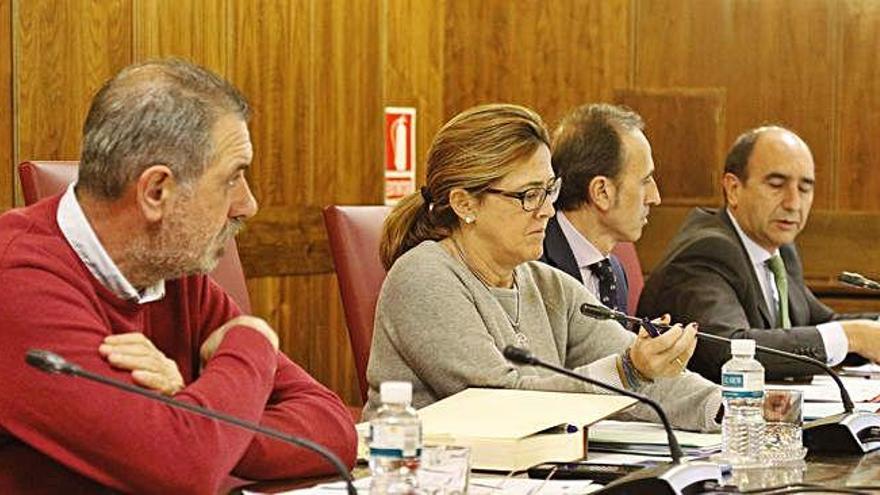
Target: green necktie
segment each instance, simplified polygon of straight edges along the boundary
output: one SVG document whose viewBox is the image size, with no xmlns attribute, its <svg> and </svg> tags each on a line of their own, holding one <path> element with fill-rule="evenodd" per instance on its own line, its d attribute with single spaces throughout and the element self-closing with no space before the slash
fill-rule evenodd
<svg viewBox="0 0 880 495">
<path fill-rule="evenodd" d="M 791 328 L 791 323 L 789 315 L 788 300 L 788 289 L 786 271 L 782 257 L 778 254 L 773 256 L 766 262 L 773 274 L 778 295 L 779 303 L 777 310 L 777 322 L 784 328 Z"/>
</svg>

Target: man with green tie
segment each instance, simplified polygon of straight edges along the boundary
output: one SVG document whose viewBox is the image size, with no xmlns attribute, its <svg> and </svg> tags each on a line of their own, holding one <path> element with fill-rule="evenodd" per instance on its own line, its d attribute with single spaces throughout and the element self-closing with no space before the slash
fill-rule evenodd
<svg viewBox="0 0 880 495">
<path fill-rule="evenodd" d="M 833 365 L 840 364 L 850 352 L 875 361 L 880 360 L 880 326 L 873 315 L 839 315 L 820 302 L 805 285 L 800 261 L 793 242 L 805 224 L 813 201 L 815 180 L 813 157 L 807 145 L 793 132 L 777 125 L 751 129 L 737 138 L 727 156 L 722 181 L 726 205 L 720 209 L 698 208 L 691 212 L 647 282 L 639 302 L 639 314 L 652 317 L 669 311 L 675 321 L 697 321 L 701 330 L 730 338 L 753 338 L 758 344 L 808 356 Z M 721 367 L 730 357 L 729 347 L 700 340 L 689 367 L 715 382 L 719 380 Z M 757 358 L 765 365 L 767 379 L 813 375 L 816 370 L 804 364 L 758 353 Z"/>
</svg>

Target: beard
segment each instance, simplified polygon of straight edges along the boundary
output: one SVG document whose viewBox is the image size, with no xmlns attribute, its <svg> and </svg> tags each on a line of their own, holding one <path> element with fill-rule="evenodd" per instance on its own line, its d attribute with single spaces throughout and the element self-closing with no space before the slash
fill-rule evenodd
<svg viewBox="0 0 880 495">
<path fill-rule="evenodd" d="M 143 286 L 153 285 L 161 280 L 169 280 L 188 275 L 208 273 L 214 269 L 225 252 L 226 246 L 244 226 L 243 219 L 229 219 L 219 232 L 204 223 L 204 216 L 196 212 L 178 211 L 153 229 L 146 239 L 137 246 L 133 246 L 130 252 L 133 265 L 139 267 L 138 273 L 133 277 L 142 281 Z M 184 206 L 177 210 L 187 210 Z"/>
</svg>

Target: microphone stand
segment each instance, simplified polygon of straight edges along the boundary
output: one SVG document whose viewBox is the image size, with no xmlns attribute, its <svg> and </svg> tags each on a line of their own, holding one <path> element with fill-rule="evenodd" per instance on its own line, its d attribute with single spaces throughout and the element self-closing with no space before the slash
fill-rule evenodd
<svg viewBox="0 0 880 495">
<path fill-rule="evenodd" d="M 764 346 L 756 345 L 756 350 L 766 354 L 774 355 L 798 361 L 814 366 L 830 376 L 838 387 L 844 412 L 805 423 L 803 430 L 804 445 L 813 452 L 830 453 L 862 454 L 880 449 L 880 414 L 854 411 L 854 404 L 840 377 L 827 364 L 812 358 Z M 623 324 L 638 324 L 665 331 L 672 327 L 668 325 L 653 323 L 646 319 L 641 319 L 598 305 L 586 303 L 580 307 L 581 313 L 588 317 L 598 319 L 611 319 Z M 697 331 L 697 338 L 704 340 L 730 344 L 732 339 Z"/>
<path fill-rule="evenodd" d="M 536 357 L 527 350 L 510 345 L 503 350 L 503 355 L 510 361 L 518 364 L 538 366 L 569 377 L 637 400 L 650 406 L 658 415 L 667 435 L 672 463 L 640 470 L 610 483 L 597 493 L 609 495 L 616 495 L 649 493 L 653 495 L 679 495 L 701 492 L 708 482 L 721 484 L 721 470 L 717 464 L 706 462 L 696 462 L 686 463 L 682 461 L 683 454 L 666 415 L 661 406 L 652 399 L 625 389 L 619 388 L 544 361 Z"/>
<path fill-rule="evenodd" d="M 255 424 L 227 414 L 199 406 L 175 400 L 159 393 L 88 371 L 77 365 L 66 360 L 58 354 L 45 350 L 31 349 L 26 352 L 25 362 L 30 365 L 42 371 L 52 374 L 63 374 L 83 378 L 125 391 L 137 394 L 163 403 L 176 408 L 184 410 L 247 430 L 259 433 L 286 443 L 311 450 L 327 460 L 346 483 L 348 495 L 357 495 L 350 472 L 337 456 L 321 445 L 306 439 L 289 435 L 274 429 Z"/>
</svg>

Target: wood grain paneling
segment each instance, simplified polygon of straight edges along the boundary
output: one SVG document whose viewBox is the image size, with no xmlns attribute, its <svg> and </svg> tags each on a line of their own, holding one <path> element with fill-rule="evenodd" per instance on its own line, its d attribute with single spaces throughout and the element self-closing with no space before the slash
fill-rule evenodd
<svg viewBox="0 0 880 495">
<path fill-rule="evenodd" d="M 612 101 L 614 89 L 629 87 L 629 0 L 588 1 L 574 0 L 541 1 L 527 0 L 512 3 L 507 0 L 456 0 L 447 3 L 445 47 L 444 82 L 445 115 L 449 117 L 476 104 L 500 101 L 524 104 L 538 110 L 550 126 L 570 108 L 590 101 Z"/>
<path fill-rule="evenodd" d="M 834 193 L 833 126 L 830 122 L 834 108 L 836 23 L 836 3 L 824 0 L 778 0 L 756 1 L 700 0 L 637 0 L 635 73 L 633 84 L 637 87 L 723 87 L 727 89 L 727 145 L 742 131 L 767 122 L 779 123 L 791 127 L 810 145 L 815 156 L 817 181 L 815 205 L 820 208 L 832 207 Z"/>
<path fill-rule="evenodd" d="M 384 0 L 385 45 L 383 51 L 385 58 L 383 66 L 383 89 L 385 106 L 413 106 L 417 107 L 416 140 L 416 171 L 418 183 L 423 184 L 426 176 L 425 163 L 427 152 L 434 135 L 446 119 L 443 113 L 444 31 L 442 20 L 445 15 L 445 2 L 438 0 Z"/>
<path fill-rule="evenodd" d="M 14 168 L 13 133 L 13 118 L 12 69 L 12 9 L 11 0 L 0 0 L 0 212 L 12 207 L 14 203 L 14 194 L 13 179 L 15 175 Z"/>
<path fill-rule="evenodd" d="M 314 58 L 322 62 L 315 67 L 314 120 L 313 140 L 315 163 L 311 180 L 300 193 L 309 204 L 381 204 L 383 196 L 383 114 L 382 61 L 378 31 L 380 8 L 379 0 L 331 0 L 316 2 L 314 18 Z"/>
<path fill-rule="evenodd" d="M 331 273 L 333 268 L 320 206 L 298 204 L 285 207 L 263 207 L 257 217 L 247 222 L 246 228 L 239 237 L 241 258 L 245 272 L 249 277 L 320 274 Z"/>
<path fill-rule="evenodd" d="M 16 79 L 15 110 L 18 159 L 78 159 L 82 124 L 91 99 L 101 84 L 131 62 L 132 19 L 130 0 L 107 0 L 98 4 L 87 0 L 72 0 L 60 2 L 52 0 L 16 1 L 14 28 Z"/>
<path fill-rule="evenodd" d="M 653 90 L 636 89 L 616 91 L 616 101 L 632 108 L 642 116 L 646 125 L 646 134 L 652 145 L 656 171 L 655 175 L 664 203 L 674 205 L 702 205 L 719 203 L 721 198 L 719 177 L 722 168 L 725 124 L 724 113 L 725 91 L 721 89 L 669 89 Z"/>
<path fill-rule="evenodd" d="M 283 2 L 260 1 L 256 2 L 232 2 L 229 46 L 231 52 L 229 77 L 248 97 L 254 109 L 250 127 L 256 155 L 250 173 L 251 184 L 262 207 L 287 206 L 308 203 L 314 174 L 314 152 L 312 143 L 315 133 L 312 111 L 316 85 L 312 36 L 313 2 Z"/>
<path fill-rule="evenodd" d="M 228 28 L 229 16 L 229 0 L 133 0 L 133 10 L 134 60 L 140 61 L 148 59 L 173 56 L 182 57 L 205 66 L 223 75 L 227 74 L 227 59 L 231 41 Z"/>
<path fill-rule="evenodd" d="M 880 65 L 877 60 L 880 47 L 880 3 L 869 0 L 847 0 L 842 2 L 841 16 L 842 50 L 840 77 L 839 132 L 838 197 L 838 206 L 845 210 L 863 210 L 880 211 L 880 138 Z"/>
</svg>

